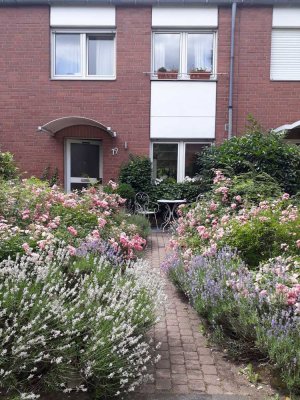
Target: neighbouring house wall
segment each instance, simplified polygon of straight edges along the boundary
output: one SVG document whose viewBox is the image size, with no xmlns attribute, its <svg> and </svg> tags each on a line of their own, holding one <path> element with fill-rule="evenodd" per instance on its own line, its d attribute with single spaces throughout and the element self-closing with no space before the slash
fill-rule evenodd
<svg viewBox="0 0 300 400">
<path fill-rule="evenodd" d="M 234 135 L 240 135 L 244 132 L 247 121 L 247 116 L 250 112 L 266 129 L 275 128 L 284 124 L 300 120 L 299 96 L 300 86 L 300 81 L 270 81 L 270 68 L 273 6 L 255 7 L 237 6 L 235 45 L 234 83 L 233 130 Z M 217 101 L 216 133 L 217 142 L 221 142 L 223 138 L 227 138 L 227 133 L 224 128 L 228 120 L 229 67 L 230 59 L 230 43 L 231 9 L 219 7 L 219 19 L 218 68 Z"/>
<path fill-rule="evenodd" d="M 150 92 L 150 79 L 144 72 L 150 71 L 151 49 L 151 8 L 145 7 L 136 8 L 132 7 L 116 8 L 117 42 L 117 79 L 113 81 L 78 81 L 50 80 L 50 44 L 49 7 L 36 6 L 34 7 L 0 7 L 0 31 L 1 45 L 0 68 L 0 145 L 2 150 L 9 150 L 14 154 L 20 168 L 29 175 L 40 176 L 47 165 L 58 168 L 61 181 L 63 178 L 63 137 L 70 137 L 104 139 L 104 180 L 117 177 L 120 164 L 128 158 L 128 153 L 149 154 Z M 72 115 L 91 118 L 113 128 L 118 134 L 117 139 L 112 139 L 105 133 L 98 129 L 90 127 L 69 128 L 57 133 L 56 139 L 45 134 L 37 132 L 37 127 L 55 119 Z M 119 147 L 118 155 L 112 156 L 111 147 Z M 128 150 L 124 149 L 124 141 L 128 141 Z"/>
</svg>

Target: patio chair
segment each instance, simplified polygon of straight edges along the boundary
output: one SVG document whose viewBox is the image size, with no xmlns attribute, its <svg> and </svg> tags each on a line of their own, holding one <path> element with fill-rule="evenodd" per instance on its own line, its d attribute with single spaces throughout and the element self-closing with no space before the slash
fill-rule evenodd
<svg viewBox="0 0 300 400">
<path fill-rule="evenodd" d="M 203 193 L 199 193 L 201 194 L 198 194 L 195 201 L 198 202 L 198 201 L 202 201 L 204 199 L 205 195 Z"/>
<path fill-rule="evenodd" d="M 147 193 L 143 192 L 138 192 L 135 197 L 135 213 L 144 216 L 150 221 L 150 216 L 154 217 L 157 229 L 158 229 L 158 225 L 156 213 L 157 214 L 159 210 L 159 208 L 158 204 L 151 202 Z"/>
</svg>

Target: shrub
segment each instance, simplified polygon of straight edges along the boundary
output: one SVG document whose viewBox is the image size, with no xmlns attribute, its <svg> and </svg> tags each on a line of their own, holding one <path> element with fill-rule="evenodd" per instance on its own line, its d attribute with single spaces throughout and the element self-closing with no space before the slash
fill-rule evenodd
<svg viewBox="0 0 300 400">
<path fill-rule="evenodd" d="M 183 215 L 178 220 L 176 233 L 171 243 L 174 248 L 181 248 L 189 257 L 193 254 L 199 254 L 206 255 L 213 254 L 225 245 L 237 248 L 246 263 L 253 268 L 257 267 L 259 262 L 281 254 L 290 255 L 299 255 L 300 241 L 300 219 L 298 206 L 290 201 L 288 193 L 279 198 L 271 201 L 262 201 L 257 205 L 248 204 L 240 195 L 234 196 L 231 191 L 234 180 L 225 177 L 221 172 L 217 171 L 214 179 L 215 185 L 213 191 L 201 200 L 191 206 L 180 206 L 178 212 Z"/>
<path fill-rule="evenodd" d="M 128 224 L 133 224 L 135 228 L 134 228 L 137 233 L 142 237 L 145 239 L 149 236 L 151 230 L 151 226 L 150 223 L 148 219 L 142 215 L 135 214 L 131 214 L 133 215 L 128 216 L 127 221 Z"/>
<path fill-rule="evenodd" d="M 9 180 L 17 177 L 17 172 L 18 170 L 15 164 L 12 153 L 6 152 L 1 152 L 0 150 L 0 179 Z"/>
<path fill-rule="evenodd" d="M 248 172 L 266 173 L 275 179 L 284 191 L 293 194 L 300 190 L 300 148 L 284 141 L 284 135 L 271 132 L 263 132 L 263 129 L 255 122 L 247 132 L 247 134 L 240 137 L 234 137 L 218 146 L 213 146 L 205 148 L 202 153 L 198 155 L 197 162 L 199 175 L 206 179 L 212 181 L 213 175 L 213 170 L 218 169 L 227 170 L 232 176 Z"/>
<path fill-rule="evenodd" d="M 262 200 L 268 200 L 278 198 L 282 193 L 281 189 L 277 181 L 269 175 L 265 173 L 258 174 L 251 172 L 232 177 L 232 185 L 229 192 L 232 197 L 240 196 L 249 203 L 254 203 L 258 204 Z"/>
<path fill-rule="evenodd" d="M 284 254 L 287 255 L 300 255 L 299 249 L 295 240 L 300 238 L 300 217 L 298 213 L 298 209 L 294 207 L 289 207 L 281 209 L 282 205 L 279 206 L 275 205 L 264 211 L 257 209 L 257 215 L 253 214 L 246 222 L 242 223 L 236 219 L 229 222 L 227 226 L 227 232 L 222 239 L 221 242 L 238 249 L 244 261 L 251 267 L 257 267 L 261 261 Z"/>
<path fill-rule="evenodd" d="M 135 196 L 135 192 L 133 188 L 130 184 L 124 183 L 120 183 L 116 191 L 120 196 L 130 202 L 134 201 Z"/>
<path fill-rule="evenodd" d="M 138 236 L 136 226 L 127 221 L 129 215 L 121 212 L 125 200 L 115 193 L 107 194 L 93 187 L 86 189 L 79 193 L 64 194 L 57 186 L 49 187 L 47 183 L 32 179 L 18 184 L 7 182 L 0 182 L 0 206 L 0 239 L 1 243 L 0 254 L 0 260 L 9 256 L 14 257 L 19 253 L 33 251 L 37 248 L 43 248 L 56 239 L 63 240 L 75 250 L 84 239 L 92 242 L 99 239 L 109 240 L 116 250 L 122 252 L 125 258 L 131 258 L 135 257 L 136 252 L 142 250 L 146 240 Z"/>
<path fill-rule="evenodd" d="M 41 177 L 41 180 L 49 183 L 49 186 L 53 186 L 55 184 L 59 184 L 59 176 L 58 169 L 56 166 L 53 171 L 51 171 L 51 167 L 49 164 L 44 170 Z"/>
<path fill-rule="evenodd" d="M 300 290 L 299 277 L 300 263 L 294 259 L 278 257 L 261 266 L 257 272 L 249 271 L 236 252 L 227 247 L 219 250 L 214 256 L 195 256 L 187 261 L 180 252 L 168 256 L 162 266 L 179 287 L 187 294 L 193 306 L 208 322 L 214 339 L 225 343 L 230 355 L 249 360 L 257 360 L 268 357 L 275 365 L 289 390 L 296 392 L 300 390 L 300 355 L 299 351 L 300 341 L 299 331 L 300 327 Z"/>
<path fill-rule="evenodd" d="M 151 166 L 151 162 L 149 158 L 145 156 L 135 156 L 131 155 L 129 161 L 121 167 L 119 178 L 120 183 L 125 183 L 130 185 L 134 189 L 135 193 L 139 192 L 143 192 L 150 193 L 151 191 L 151 181 L 152 177 Z"/>
<path fill-rule="evenodd" d="M 171 178 L 167 178 L 161 182 L 156 185 L 154 185 L 151 193 L 151 197 L 153 201 L 157 201 L 159 199 L 185 199 L 189 202 L 195 201 L 196 198 L 201 191 L 201 187 L 198 181 L 192 181 L 178 182 Z"/>
<path fill-rule="evenodd" d="M 126 271 L 111 264 L 110 255 L 78 257 L 74 258 L 64 246 L 58 243 L 42 251 L 25 256 L 15 261 L 7 260 L 0 263 L 0 305 L 1 320 L 0 339 L 1 352 L 0 361 L 0 386 L 8 391 L 23 393 L 29 395 L 41 391 L 68 392 L 75 390 L 89 391 L 97 398 L 105 398 L 132 390 L 140 383 L 148 378 L 147 367 L 149 361 L 154 361 L 155 349 L 151 349 L 149 342 L 145 337 L 145 333 L 156 321 L 155 313 L 162 299 L 161 287 L 156 275 L 141 261 L 134 263 Z"/>
</svg>

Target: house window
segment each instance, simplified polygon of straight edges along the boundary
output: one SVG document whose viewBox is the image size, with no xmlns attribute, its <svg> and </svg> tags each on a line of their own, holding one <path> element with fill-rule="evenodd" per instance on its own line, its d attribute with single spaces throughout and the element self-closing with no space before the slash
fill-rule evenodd
<svg viewBox="0 0 300 400">
<path fill-rule="evenodd" d="M 173 178 L 177 180 L 178 168 L 178 143 L 153 143 L 153 164 L 154 178 L 158 178 L 160 179 L 168 177 L 169 178 Z"/>
<path fill-rule="evenodd" d="M 153 32 L 153 75 L 157 76 L 161 79 L 162 73 L 166 73 L 166 80 L 171 78 L 170 72 L 174 74 L 173 78 L 186 79 L 209 79 L 215 72 L 214 52 L 215 44 L 215 32 Z"/>
<path fill-rule="evenodd" d="M 152 144 L 153 177 L 155 179 L 173 178 L 180 182 L 184 180 L 185 177 L 194 177 L 196 174 L 196 164 L 197 154 L 201 152 L 207 146 L 211 145 L 211 143 L 187 142 L 171 142 L 167 143 L 158 142 Z"/>
<path fill-rule="evenodd" d="M 73 32 L 58 32 L 56 31 L 52 33 L 52 42 L 53 46 L 52 57 L 52 77 L 59 79 L 115 79 L 115 33 L 91 32 L 92 33 Z"/>
<path fill-rule="evenodd" d="M 271 70 L 270 74 L 271 80 L 285 80 L 287 81 L 300 80 L 300 29 L 273 29 L 272 33 L 271 56 Z"/>
</svg>

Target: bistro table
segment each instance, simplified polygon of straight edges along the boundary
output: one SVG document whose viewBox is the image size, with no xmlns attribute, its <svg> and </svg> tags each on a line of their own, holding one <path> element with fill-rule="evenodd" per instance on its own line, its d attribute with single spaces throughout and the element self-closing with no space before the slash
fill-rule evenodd
<svg viewBox="0 0 300 400">
<path fill-rule="evenodd" d="M 187 202 L 186 199 L 170 199 L 172 200 L 164 199 L 160 199 L 156 201 L 158 204 L 162 204 L 166 206 L 166 211 L 164 215 L 164 220 L 161 226 L 163 230 L 164 231 L 171 223 L 176 221 L 176 210 L 180 204 L 184 204 Z"/>
</svg>

